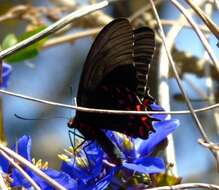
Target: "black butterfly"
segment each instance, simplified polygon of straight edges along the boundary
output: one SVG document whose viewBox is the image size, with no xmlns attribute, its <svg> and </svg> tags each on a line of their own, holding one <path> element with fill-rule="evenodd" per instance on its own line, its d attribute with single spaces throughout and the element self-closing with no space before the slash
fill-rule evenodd
<svg viewBox="0 0 219 190">
<path fill-rule="evenodd" d="M 153 99 L 149 94 L 147 84 L 149 67 L 152 59 L 155 46 L 154 32 L 149 27 L 142 27 L 134 30 L 127 19 L 123 18 L 119 18 L 114 20 L 103 28 L 96 38 L 92 46 L 85 62 L 81 76 L 77 97 L 77 105 L 92 108 L 96 108 L 122 110 L 144 110 L 148 103 L 153 101 Z M 71 128 L 76 128 L 84 136 L 85 140 L 95 140 L 109 156 L 111 163 L 120 164 L 121 160 L 116 147 L 103 131 L 103 129 L 111 130 L 120 132 L 132 137 L 139 137 L 144 139 L 148 138 L 149 132 L 154 131 L 152 124 L 153 119 L 147 115 L 146 116 L 120 115 L 90 113 L 77 111 L 75 118 L 69 121 L 68 126 Z"/>
</svg>

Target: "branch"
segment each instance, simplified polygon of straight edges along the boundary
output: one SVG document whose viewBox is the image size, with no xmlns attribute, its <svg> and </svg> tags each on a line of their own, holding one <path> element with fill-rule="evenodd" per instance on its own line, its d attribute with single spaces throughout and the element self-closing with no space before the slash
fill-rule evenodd
<svg viewBox="0 0 219 190">
<path fill-rule="evenodd" d="M 163 43 L 165 49 L 169 62 L 170 63 L 174 73 L 176 80 L 181 92 L 183 95 L 186 101 L 188 107 L 195 121 L 202 136 L 205 140 L 207 142 L 209 142 L 209 140 L 198 118 L 188 97 L 184 89 L 176 68 L 175 64 L 172 57 L 167 45 L 166 41 L 166 37 L 165 36 L 164 31 L 161 24 L 160 19 L 155 6 L 152 0 L 150 0 L 153 10 L 155 17 L 157 20 L 160 31 L 160 33 Z"/>
<path fill-rule="evenodd" d="M 206 142 L 202 139 L 200 139 L 198 140 L 199 144 L 200 144 L 205 147 L 216 151 L 219 151 L 219 147 L 218 144 L 212 143 L 211 142 L 209 143 Z"/>
<path fill-rule="evenodd" d="M 3 174 L 4 174 L 1 170 L 0 173 L 0 189 L 4 190 L 8 190 L 8 188 L 4 180 Z"/>
<path fill-rule="evenodd" d="M 66 190 L 66 188 L 65 188 L 57 182 L 42 171 L 34 165 L 18 154 L 10 149 L 6 147 L 1 144 L 0 145 L 0 150 L 6 153 L 11 157 L 23 165 L 27 167 L 33 171 L 42 178 L 46 181 L 52 186 L 56 189 L 62 190 Z"/>
<path fill-rule="evenodd" d="M 81 38 L 90 36 L 98 34 L 102 28 L 103 27 L 99 27 L 95 28 L 82 31 L 76 33 L 65 35 L 59 37 L 55 37 L 48 40 L 43 46 L 43 48 L 48 48 L 53 46 L 58 45 L 65 43 L 72 42 L 76 40 Z M 161 20 L 162 25 L 172 25 L 170 26 L 177 24 L 177 22 L 176 21 L 168 20 Z M 199 26 L 202 31 L 210 33 L 208 32 L 210 32 L 208 28 L 205 26 Z M 186 27 L 191 28 L 191 26 L 185 23 L 183 23 L 182 27 Z M 156 22 L 155 24 L 157 24 Z"/>
<path fill-rule="evenodd" d="M 208 27 L 211 31 L 216 37 L 219 41 L 219 29 L 216 25 L 204 12 L 205 11 L 203 11 L 190 0 L 186 0 L 187 2 L 199 16 L 202 20 Z"/>
<path fill-rule="evenodd" d="M 1 22 L 11 19 L 15 19 L 19 17 L 26 12 L 29 8 L 29 6 L 23 5 L 19 5 L 17 6 L 12 8 L 8 10 L 5 14 L 0 16 L 0 22 Z"/>
<path fill-rule="evenodd" d="M 105 7 L 108 6 L 111 1 L 107 0 L 105 0 L 98 3 L 83 7 L 79 9 L 64 17 L 58 21 L 48 27 L 42 31 L 18 43 L 11 47 L 0 52 L 0 59 L 3 59 L 24 48 L 29 46 L 38 41 L 54 33 L 70 23 L 74 20 L 81 17 L 93 12 L 97 10 Z"/>
<path fill-rule="evenodd" d="M 166 52 L 169 62 L 170 63 L 172 68 L 177 82 L 181 92 L 184 97 L 186 101 L 186 103 L 196 123 L 200 133 L 205 142 L 209 143 L 211 142 L 208 137 L 197 115 L 194 110 L 192 105 L 184 89 L 178 73 L 174 62 L 170 52 L 167 45 L 165 36 L 164 31 L 161 24 L 160 19 L 155 6 L 153 2 L 153 0 L 150 0 L 154 14 L 157 20 L 160 31 L 160 33 Z M 211 149 L 210 150 L 215 158 L 217 164 L 217 168 L 219 172 L 219 152 Z M 177 1 L 173 0 L 170 1 L 178 4 Z M 204 39 L 206 40 L 205 37 Z"/>
<path fill-rule="evenodd" d="M 74 109 L 82 112 L 86 112 L 103 114 L 130 115 L 136 115 L 155 114 L 190 114 L 192 113 L 188 110 L 172 111 L 132 111 L 116 110 L 100 109 L 90 108 L 65 104 L 52 101 L 45 100 L 24 95 L 17 93 L 15 93 L 8 91 L 0 89 L 0 93 L 6 94 L 12 96 L 28 100 L 53 106 L 60 107 L 68 109 Z M 197 109 L 193 109 L 195 113 L 204 112 L 209 110 L 218 108 L 219 107 L 219 103 L 213 105 Z"/>
<path fill-rule="evenodd" d="M 101 29 L 101 27 L 97 27 L 99 28 L 96 28 L 84 31 L 79 32 L 72 34 L 62 36 L 54 38 L 51 39 L 46 42 L 43 46 L 43 48 L 49 48 L 49 47 L 57 45 L 68 42 L 72 42 L 76 40 L 77 39 L 81 38 L 86 37 L 97 34 Z"/>
<path fill-rule="evenodd" d="M 213 184 L 201 183 L 183 183 L 185 184 L 181 184 L 172 186 L 165 186 L 161 187 L 149 188 L 146 190 L 173 190 L 184 189 L 199 188 L 205 188 L 210 189 L 219 190 L 219 186 Z"/>
<path fill-rule="evenodd" d="M 13 165 L 26 179 L 32 186 L 34 188 L 37 190 L 41 190 L 41 189 L 36 183 L 23 169 L 11 158 L 7 155 L 4 151 L 0 150 L 0 154 L 12 164 L 10 165 Z"/>
<path fill-rule="evenodd" d="M 215 54 L 214 53 L 214 52 L 208 42 L 206 38 L 201 31 L 198 26 L 194 21 L 193 19 L 186 9 L 179 3 L 175 0 L 170 0 L 176 7 L 185 17 L 189 23 L 190 23 L 200 40 L 202 42 L 203 46 L 206 50 L 210 58 L 218 71 L 219 71 L 219 63 Z"/>
</svg>

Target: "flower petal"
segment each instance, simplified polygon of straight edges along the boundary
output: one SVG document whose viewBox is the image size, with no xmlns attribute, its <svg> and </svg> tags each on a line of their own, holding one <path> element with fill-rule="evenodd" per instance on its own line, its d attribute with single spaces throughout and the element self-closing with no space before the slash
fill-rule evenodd
<svg viewBox="0 0 219 190">
<path fill-rule="evenodd" d="M 45 173 L 50 177 L 55 180 L 60 184 L 67 189 L 72 190 L 76 190 L 78 189 L 77 182 L 73 179 L 67 174 L 66 173 L 57 171 L 53 169 L 44 169 L 46 170 L 41 170 Z M 12 187 L 25 187 L 26 189 L 31 188 L 31 185 L 17 169 L 13 169 L 12 174 L 13 184 L 12 182 Z M 46 190 L 55 190 L 53 187 L 40 177 L 33 172 L 27 169 L 26 170 L 27 174 L 39 185 L 41 189 Z"/>
<path fill-rule="evenodd" d="M 100 180 L 99 179 L 98 184 L 97 182 L 94 188 L 93 186 L 93 190 L 104 190 L 110 183 L 115 173 L 115 169 L 112 169 L 109 173 Z"/>
<path fill-rule="evenodd" d="M 164 111 L 164 109 L 159 105 L 155 103 L 152 103 L 151 105 L 150 103 L 150 107 L 152 111 Z M 151 114 L 152 118 L 159 119 L 161 121 L 162 121 L 166 119 L 168 115 L 166 114 Z"/>
<path fill-rule="evenodd" d="M 56 181 L 64 187 L 69 190 L 77 190 L 78 188 L 77 182 L 67 174 L 63 172 L 55 171 L 57 170 L 52 169 L 48 168 L 50 169 L 43 170 L 46 174 Z M 51 189 L 53 188 L 47 184 L 46 183 L 46 187 L 48 190 Z M 40 187 L 43 189 L 45 189 L 42 186 Z"/>
<path fill-rule="evenodd" d="M 14 150 L 20 155 L 26 159 L 31 162 L 32 161 L 31 158 L 31 146 L 32 140 L 31 142 L 31 137 L 29 136 L 24 135 L 24 136 L 19 139 L 13 149 Z"/>
<path fill-rule="evenodd" d="M 171 133 L 179 126 L 179 121 L 177 120 L 171 119 L 173 120 L 165 120 L 160 122 L 156 122 L 154 125 L 154 127 L 156 131 L 155 133 L 150 134 L 149 138 L 146 140 L 140 140 L 141 142 L 137 148 L 136 148 L 139 154 L 142 155 L 147 155 L 152 152 L 155 147 Z"/>
<path fill-rule="evenodd" d="M 3 63 L 2 67 L 3 66 L 2 70 L 3 68 L 2 76 L 3 82 L 0 87 L 3 88 L 7 88 L 8 86 L 9 79 L 11 74 L 12 69 L 11 65 L 7 64 L 8 63 Z"/>
<path fill-rule="evenodd" d="M 7 173 L 9 172 L 9 165 L 10 165 L 8 160 L 6 159 L 1 155 L 0 156 L 0 171 L 4 171 L 2 172 Z"/>
<path fill-rule="evenodd" d="M 103 161 L 103 152 L 100 148 L 99 146 L 89 145 L 90 146 L 86 147 L 86 153 L 87 159 L 90 161 L 86 164 L 88 164 L 88 167 L 85 166 L 83 167 L 78 166 L 76 162 L 73 158 L 70 162 L 67 162 L 63 161 L 61 166 L 61 170 L 68 174 L 73 178 L 77 178 L 82 179 L 86 181 L 91 179 L 97 177 L 102 169 L 103 164 L 102 159 Z"/>
<path fill-rule="evenodd" d="M 13 180 L 12 184 L 10 185 L 13 187 L 23 187 L 27 188 L 27 189 L 31 187 L 30 183 L 26 180 L 26 179 L 17 169 L 13 169 L 12 172 L 11 177 Z"/>
<path fill-rule="evenodd" d="M 123 163 L 123 167 L 127 168 L 128 169 L 142 173 L 150 174 L 155 173 L 160 173 L 165 171 L 165 166 L 164 161 L 159 158 L 153 157 L 147 157 L 145 158 L 141 158 L 136 160 L 135 163 Z"/>
<path fill-rule="evenodd" d="M 135 159 L 137 155 L 136 154 L 134 143 L 134 141 L 129 137 L 124 134 L 122 134 L 118 132 L 110 131 L 108 129 L 107 134 L 109 138 L 110 138 L 112 142 L 116 144 L 116 145 L 120 150 L 123 155 L 127 160 L 131 159 Z"/>
</svg>

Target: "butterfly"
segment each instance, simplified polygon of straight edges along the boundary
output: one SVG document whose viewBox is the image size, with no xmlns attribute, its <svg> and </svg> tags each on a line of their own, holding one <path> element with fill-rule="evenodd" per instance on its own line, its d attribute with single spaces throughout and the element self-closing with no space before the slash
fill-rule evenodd
<svg viewBox="0 0 219 190">
<path fill-rule="evenodd" d="M 77 95 L 77 105 L 85 107 L 101 109 L 128 110 L 145 111 L 145 107 L 149 108 L 149 104 L 155 100 L 149 95 L 148 81 L 148 74 L 155 47 L 155 39 L 153 30 L 147 27 L 142 27 L 137 29 L 133 29 L 128 19 L 122 18 L 118 18 L 106 25 L 97 36 L 89 52 L 83 67 Z M 97 142 L 108 156 L 113 164 L 121 164 L 121 157 L 117 148 L 105 133 L 104 130 L 110 130 L 120 132 L 132 137 L 138 137 L 143 139 L 147 139 L 150 132 L 155 132 L 151 123 L 155 120 L 148 115 L 141 116 L 133 115 L 122 115 L 104 114 L 76 111 L 75 117 L 69 121 L 68 126 L 77 130 L 83 135 L 85 140 L 92 140 Z"/>
</svg>

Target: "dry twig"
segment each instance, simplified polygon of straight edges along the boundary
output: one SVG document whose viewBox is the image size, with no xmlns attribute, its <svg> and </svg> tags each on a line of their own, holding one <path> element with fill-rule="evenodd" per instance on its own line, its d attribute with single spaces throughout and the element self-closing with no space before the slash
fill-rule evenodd
<svg viewBox="0 0 219 190">
<path fill-rule="evenodd" d="M 9 156 L 21 164 L 27 167 L 33 171 L 42 178 L 46 181 L 52 186 L 56 189 L 62 190 L 66 190 L 65 188 L 58 183 L 53 179 L 51 178 L 46 174 L 39 169 L 34 165 L 18 154 L 10 149 L 6 147 L 1 144 L 0 145 L 0 150 L 4 152 Z M 2 152 L 1 153 L 2 155 Z"/>
<path fill-rule="evenodd" d="M 190 23 L 194 30 L 197 34 L 197 35 L 200 39 L 210 58 L 218 71 L 219 71 L 219 63 L 215 54 L 214 53 L 214 52 L 208 42 L 206 38 L 201 31 L 189 13 L 180 3 L 175 0 L 170 0 L 177 8 L 185 17 L 189 23 Z"/>
<path fill-rule="evenodd" d="M 177 185 L 169 186 L 165 186 L 161 187 L 149 188 L 146 190 L 173 190 L 186 189 L 201 188 L 205 188 L 213 190 L 219 190 L 219 186 L 211 184 L 201 183 L 186 183 Z"/>
<path fill-rule="evenodd" d="M 34 188 L 37 190 L 41 190 L 41 189 L 31 177 L 17 164 L 11 157 L 7 155 L 4 151 L 0 150 L 0 154 L 12 164 L 10 165 L 12 165 L 23 175 L 32 186 Z"/>
<path fill-rule="evenodd" d="M 0 52 L 0 59 L 3 59 L 12 54 L 24 48 L 29 46 L 38 41 L 54 33 L 70 23 L 74 20 L 81 17 L 86 15 L 97 10 L 105 7 L 108 6 L 110 1 L 105 0 L 98 3 L 83 7 L 80 9 L 71 13 L 48 27 L 42 31 L 22 41 L 11 47 Z"/>
</svg>

